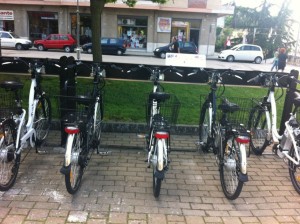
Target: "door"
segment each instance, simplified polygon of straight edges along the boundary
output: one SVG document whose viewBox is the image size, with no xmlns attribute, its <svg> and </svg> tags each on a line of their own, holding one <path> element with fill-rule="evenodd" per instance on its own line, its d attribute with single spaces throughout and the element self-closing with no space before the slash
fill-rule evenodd
<svg viewBox="0 0 300 224">
<path fill-rule="evenodd" d="M 15 42 L 13 38 L 10 34 L 6 32 L 2 32 L 0 35 L 1 35 L 1 46 L 4 47 L 15 47 Z"/>
</svg>

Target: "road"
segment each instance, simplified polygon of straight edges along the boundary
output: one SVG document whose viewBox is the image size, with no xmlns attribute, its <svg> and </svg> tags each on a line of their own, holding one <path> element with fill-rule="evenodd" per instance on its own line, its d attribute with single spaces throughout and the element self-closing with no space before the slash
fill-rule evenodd
<svg viewBox="0 0 300 224">
<path fill-rule="evenodd" d="M 123 63 L 128 64 L 145 64 L 162 66 L 165 65 L 165 61 L 166 60 L 154 57 L 152 53 L 141 52 L 137 51 L 127 51 L 125 55 L 121 56 L 107 55 L 103 55 L 103 62 Z M 272 66 L 272 59 L 268 59 L 267 61 L 260 64 L 256 64 L 247 62 L 235 62 L 231 63 L 217 60 L 217 56 L 215 55 L 213 56 L 208 56 L 206 62 L 206 68 L 223 69 L 229 69 L 247 71 L 269 71 Z M 62 51 L 43 51 L 43 52 L 32 49 L 27 51 L 25 50 L 20 51 L 7 49 L 2 49 L 2 57 L 16 57 L 43 58 L 58 59 L 62 56 L 74 56 L 76 59 L 76 53 L 66 53 Z M 80 59 L 84 61 L 92 61 L 92 55 L 90 54 L 81 53 Z M 295 66 L 288 63 L 284 72 L 289 72 L 293 69 L 300 70 L 299 66 Z M 194 66 L 197 67 L 197 65 Z"/>
</svg>

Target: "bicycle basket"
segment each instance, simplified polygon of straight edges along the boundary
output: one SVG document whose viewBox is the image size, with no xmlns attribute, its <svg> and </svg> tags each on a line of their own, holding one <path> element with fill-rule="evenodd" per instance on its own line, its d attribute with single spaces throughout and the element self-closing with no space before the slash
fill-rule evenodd
<svg viewBox="0 0 300 224">
<path fill-rule="evenodd" d="M 15 92 L 11 91 L 7 91 L 1 88 L 0 89 L 0 96 L 1 100 L 0 111 L 0 118 L 5 118 L 17 113 L 20 111 L 20 107 L 18 107 L 16 101 L 16 97 Z M 22 90 L 21 88 L 19 91 L 18 89 L 18 96 L 21 100 Z"/>
<path fill-rule="evenodd" d="M 169 98 L 163 100 L 159 100 L 151 99 L 150 95 L 148 94 L 147 93 L 146 100 L 146 121 L 148 125 L 152 114 L 152 112 L 157 113 L 162 116 L 154 116 L 154 119 L 159 117 L 163 117 L 165 122 L 166 121 L 168 125 L 175 125 L 177 121 L 178 116 L 180 107 L 181 104 L 176 96 L 172 94 L 168 94 Z"/>
<path fill-rule="evenodd" d="M 79 85 L 81 86 L 77 86 L 73 87 L 69 86 L 65 89 L 61 89 L 60 91 L 60 95 L 55 96 L 57 100 L 58 116 L 63 120 L 68 120 L 68 123 L 72 123 L 76 121 L 77 120 L 86 120 L 89 114 L 95 101 L 95 97 L 92 96 L 92 85 L 84 84 Z"/>
<path fill-rule="evenodd" d="M 250 112 L 252 108 L 252 102 L 253 102 L 251 98 L 226 97 L 222 97 L 217 99 L 218 110 L 217 111 L 217 119 L 221 124 L 223 121 L 224 117 L 224 113 L 225 111 L 227 118 L 227 120 L 231 126 L 233 128 L 238 130 L 247 128 L 249 117 Z M 224 112 L 222 112 L 223 109 Z"/>
</svg>

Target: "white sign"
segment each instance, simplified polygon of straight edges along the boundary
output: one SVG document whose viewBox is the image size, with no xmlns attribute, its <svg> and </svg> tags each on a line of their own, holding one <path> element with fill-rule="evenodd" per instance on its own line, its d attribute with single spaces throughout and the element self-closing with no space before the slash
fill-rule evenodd
<svg viewBox="0 0 300 224">
<path fill-rule="evenodd" d="M 165 61 L 166 65 L 175 66 L 175 67 L 179 66 L 186 67 L 202 68 L 206 67 L 206 57 L 205 55 L 195 54 L 190 54 L 172 53 L 167 53 L 166 55 L 166 59 Z"/>
<path fill-rule="evenodd" d="M 14 20 L 14 12 L 11 10 L 0 10 L 0 20 Z"/>
</svg>

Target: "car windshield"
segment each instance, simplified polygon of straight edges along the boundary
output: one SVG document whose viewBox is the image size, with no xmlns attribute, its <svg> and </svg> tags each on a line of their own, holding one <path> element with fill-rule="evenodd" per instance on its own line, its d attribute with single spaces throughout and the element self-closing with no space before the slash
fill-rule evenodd
<svg viewBox="0 0 300 224">
<path fill-rule="evenodd" d="M 19 36 L 14 33 L 9 33 L 15 38 L 21 38 Z"/>
<path fill-rule="evenodd" d="M 233 47 L 232 46 L 231 50 L 235 50 L 241 46 L 239 45 L 237 45 Z"/>
</svg>

